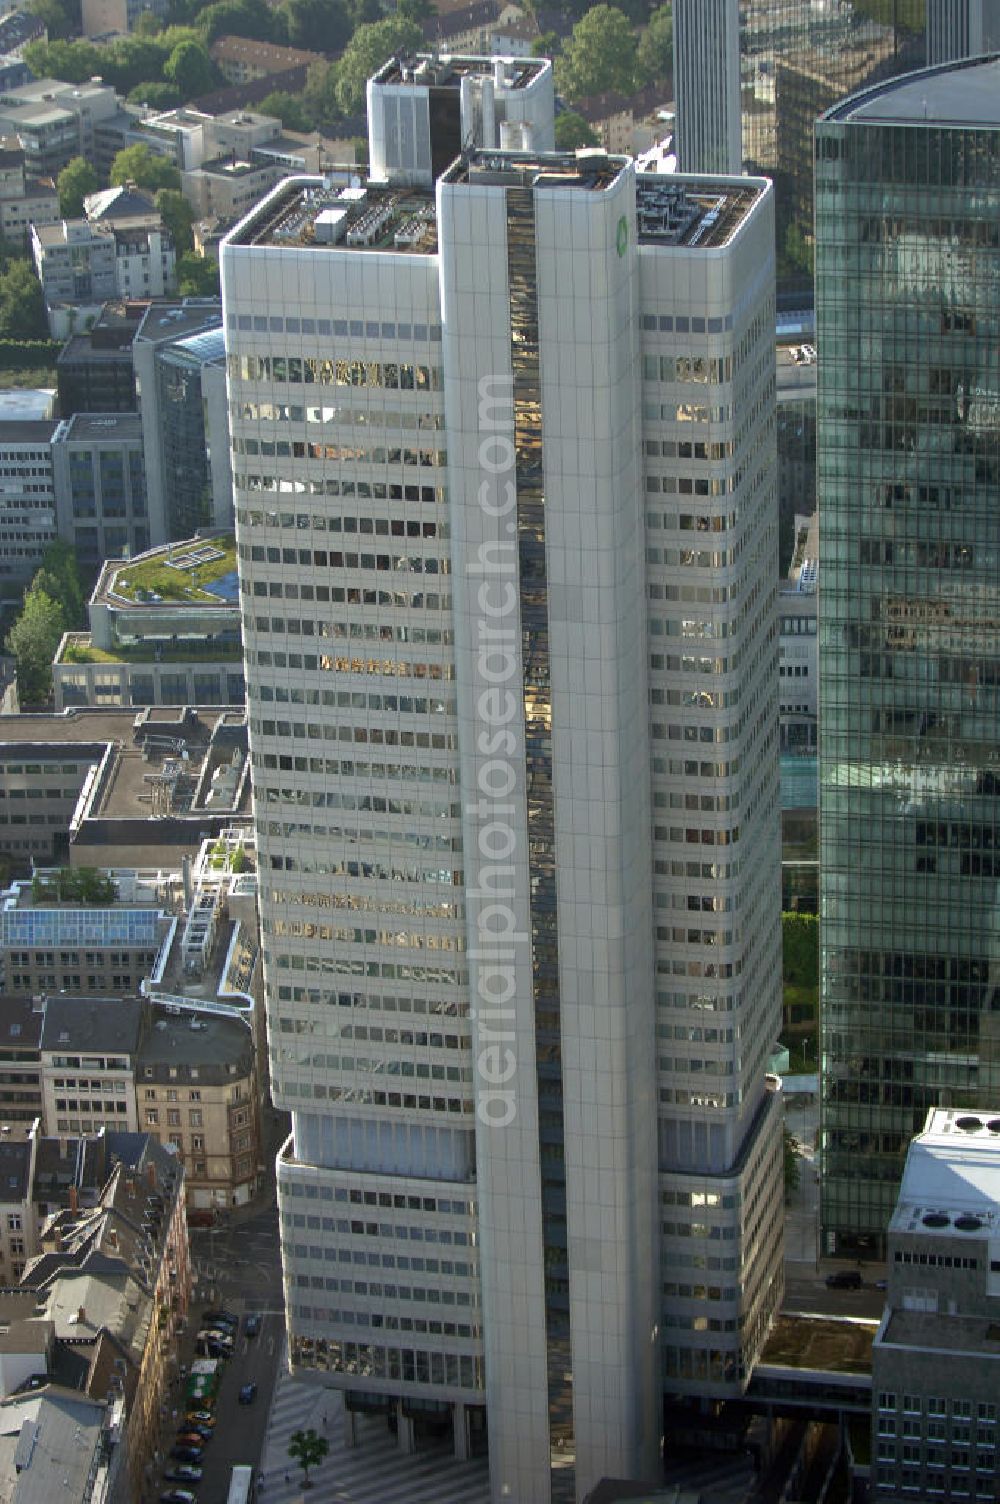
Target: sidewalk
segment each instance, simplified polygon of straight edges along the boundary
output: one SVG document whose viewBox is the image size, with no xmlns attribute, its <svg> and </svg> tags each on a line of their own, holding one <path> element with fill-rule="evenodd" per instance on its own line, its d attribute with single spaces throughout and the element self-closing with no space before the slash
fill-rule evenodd
<svg viewBox="0 0 1000 1504">
<path fill-rule="evenodd" d="M 270 1414 L 257 1492 L 259 1504 L 489 1504 L 488 1461 L 484 1458 L 464 1463 L 455 1462 L 450 1446 L 404 1457 L 382 1418 L 358 1416 L 358 1446 L 352 1450 L 344 1445 L 345 1415 L 339 1393 L 295 1380 L 288 1374 L 283 1354 Z M 326 1437 L 330 1444 L 329 1456 L 310 1473 L 311 1488 L 302 1490 L 302 1471 L 287 1455 L 288 1442 L 294 1430 L 311 1428 Z"/>
</svg>

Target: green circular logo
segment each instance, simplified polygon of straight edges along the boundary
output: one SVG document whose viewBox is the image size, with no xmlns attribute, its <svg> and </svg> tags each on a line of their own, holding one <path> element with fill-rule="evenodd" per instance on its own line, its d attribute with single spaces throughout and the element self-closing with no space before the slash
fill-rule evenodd
<svg viewBox="0 0 1000 1504">
<path fill-rule="evenodd" d="M 616 240 L 617 252 L 619 257 L 624 256 L 628 242 L 628 226 L 626 217 L 623 214 L 618 221 Z"/>
</svg>

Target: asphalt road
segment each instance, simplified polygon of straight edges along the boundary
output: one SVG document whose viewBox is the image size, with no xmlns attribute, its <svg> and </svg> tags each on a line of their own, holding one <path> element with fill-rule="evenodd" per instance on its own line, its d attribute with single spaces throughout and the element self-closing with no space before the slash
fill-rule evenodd
<svg viewBox="0 0 1000 1504">
<path fill-rule="evenodd" d="M 873 1279 L 863 1272 L 862 1277 L 865 1282 L 860 1290 L 827 1289 L 823 1273 L 818 1278 L 813 1271 L 796 1271 L 794 1266 L 786 1262 L 783 1310 L 791 1313 L 828 1315 L 842 1317 L 853 1317 L 878 1320 L 882 1314 L 886 1297 L 884 1292 L 875 1288 Z"/>
</svg>

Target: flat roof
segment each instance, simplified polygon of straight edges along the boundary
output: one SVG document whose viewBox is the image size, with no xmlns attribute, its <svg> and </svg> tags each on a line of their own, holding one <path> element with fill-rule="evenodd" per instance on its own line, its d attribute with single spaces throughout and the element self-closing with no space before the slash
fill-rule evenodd
<svg viewBox="0 0 1000 1504">
<path fill-rule="evenodd" d="M 85 743 L 88 753 L 101 743 L 120 741 L 131 745 L 136 722 L 139 715 L 135 707 L 98 709 L 71 708 L 59 713 L 0 714 L 0 759 L 25 758 L 25 748 L 50 744 L 70 747 L 75 743 Z M 182 735 L 189 740 L 196 738 L 206 745 L 221 710 L 195 709 L 185 722 L 183 731 L 176 729 L 186 707 L 154 706 L 143 712 L 143 723 L 154 736 L 160 724 L 164 736 Z"/>
<path fill-rule="evenodd" d="M 715 248 L 728 243 L 769 188 L 766 180 L 750 178 L 700 177 L 650 173 L 636 175 L 638 237 L 641 244 Z"/>
<path fill-rule="evenodd" d="M 489 149 L 477 149 L 463 155 L 442 175 L 444 182 L 507 186 L 581 189 L 600 192 L 608 189 L 632 160 L 625 156 L 609 154 L 600 148 L 585 148 L 575 152 L 502 151 Z"/>
<path fill-rule="evenodd" d="M 791 1314 L 782 1312 L 776 1317 L 759 1360 L 759 1365 L 826 1371 L 847 1374 L 870 1374 L 872 1345 L 878 1328 L 878 1321 Z"/>
<path fill-rule="evenodd" d="M 47 998 L 41 1045 L 43 1051 L 73 1050 L 94 1053 L 134 1054 L 139 1041 L 143 1003 L 137 998 L 92 999 L 54 995 Z"/>
<path fill-rule="evenodd" d="M 141 416 L 137 413 L 126 412 L 101 415 L 78 413 L 73 415 L 61 425 L 64 431 L 57 436 L 62 441 L 93 441 L 123 439 L 141 440 L 142 434 Z M 117 350 L 109 353 L 119 356 L 126 351 Z"/>
<path fill-rule="evenodd" d="M 342 183 L 326 187 L 322 179 L 289 180 L 280 191 L 265 201 L 262 214 L 250 216 L 235 243 L 322 250 L 367 249 L 434 254 L 438 248 L 434 193 L 428 190 L 400 186 L 368 185 L 349 189 Z M 329 211 L 344 215 L 338 239 L 323 239 L 323 221 L 316 222 Z"/>
<path fill-rule="evenodd" d="M 917 71 L 859 92 L 839 102 L 820 117 L 821 122 L 927 124 L 962 127 L 984 127 L 1000 129 L 997 106 L 1000 89 L 1000 53 L 985 57 L 956 61 Z"/>
<path fill-rule="evenodd" d="M 154 1006 L 151 1027 L 143 1040 L 138 1057 L 139 1066 L 186 1067 L 226 1067 L 233 1064 L 243 1073 L 251 1066 L 254 1056 L 253 1038 L 248 1022 L 236 1017 L 205 1013 L 190 1016 L 171 1014 L 167 1006 Z M 0 1199 L 2 1199 L 2 1178 L 0 1178 Z"/>
<path fill-rule="evenodd" d="M 220 326 L 222 315 L 221 300 L 184 300 L 173 303 L 160 303 L 151 305 L 143 317 L 136 334 L 136 339 L 156 342 L 178 340 L 204 329 Z"/>
<path fill-rule="evenodd" d="M 373 82 L 380 85 L 415 84 L 430 87 L 459 89 L 462 78 L 467 76 L 496 78 L 498 64 L 503 70 L 502 88 L 511 89 L 526 89 L 551 67 L 550 60 L 543 58 L 504 56 L 490 56 L 479 54 L 436 54 L 422 52 L 413 54 L 398 54 L 385 63 L 373 76 Z"/>
<path fill-rule="evenodd" d="M 938 1352 L 959 1353 L 972 1353 L 981 1358 L 1000 1359 L 1000 1323 L 985 1316 L 965 1316 L 891 1308 L 877 1339 L 878 1347 L 895 1345 Z"/>
<path fill-rule="evenodd" d="M 58 425 L 57 420 L 5 420 L 0 415 L 0 444 L 46 443 L 50 441 Z"/>
<path fill-rule="evenodd" d="M 890 1233 L 913 1232 L 970 1241 L 977 1238 L 1000 1236 L 1000 1112 L 940 1108 L 931 1110 L 923 1130 L 910 1143 L 896 1207 L 890 1222 Z"/>
</svg>

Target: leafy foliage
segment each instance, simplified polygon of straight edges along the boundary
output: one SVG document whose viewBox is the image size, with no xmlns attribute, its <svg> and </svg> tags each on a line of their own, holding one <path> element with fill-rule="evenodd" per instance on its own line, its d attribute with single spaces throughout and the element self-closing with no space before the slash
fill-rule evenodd
<svg viewBox="0 0 1000 1504">
<path fill-rule="evenodd" d="M 299 95 L 293 95 L 285 91 L 274 91 L 263 98 L 258 107 L 260 113 L 278 118 L 286 130 L 306 132 L 315 128 L 315 118 L 304 97 Z"/>
<path fill-rule="evenodd" d="M 181 296 L 204 297 L 220 297 L 220 277 L 218 263 L 212 257 L 199 255 L 189 250 L 178 257 L 176 264 L 178 291 Z"/>
<path fill-rule="evenodd" d="M 787 912 L 782 915 L 783 956 L 783 976 L 786 981 L 802 987 L 817 987 L 819 980 L 819 921 L 817 915 L 797 912 Z"/>
<path fill-rule="evenodd" d="M 55 902 L 77 902 L 95 906 L 108 906 L 114 904 L 118 895 L 118 889 L 114 879 L 96 867 L 62 867 L 45 877 L 35 876 L 32 881 L 32 898 L 35 903 Z"/>
<path fill-rule="evenodd" d="M 34 340 L 45 339 L 48 333 L 43 294 L 31 262 L 23 258 L 8 260 L 0 274 L 0 337 L 21 340 Z"/>
<path fill-rule="evenodd" d="M 286 0 L 281 8 L 286 24 L 288 45 L 303 49 L 338 54 L 349 42 L 354 26 L 354 20 L 345 0 Z"/>
<path fill-rule="evenodd" d="M 101 185 L 97 172 L 83 156 L 75 156 L 58 175 L 57 180 L 60 214 L 65 218 L 81 218 L 84 212 L 84 198 L 98 189 Z"/>
<path fill-rule="evenodd" d="M 211 92 L 217 80 L 216 71 L 205 45 L 191 40 L 186 40 L 179 43 L 173 50 L 163 67 L 164 77 L 175 85 L 183 102 Z"/>
<path fill-rule="evenodd" d="M 44 22 L 50 39 L 63 39 L 79 34 L 82 24 L 82 9 L 80 0 L 30 0 L 27 9 L 30 14 L 36 16 Z"/>
<path fill-rule="evenodd" d="M 153 153 L 145 144 L 137 143 L 118 152 L 113 160 L 110 173 L 110 184 L 117 185 L 133 182 L 138 187 L 153 192 L 166 188 L 180 191 L 180 176 L 176 167 L 165 159 Z"/>
<path fill-rule="evenodd" d="M 180 103 L 180 94 L 175 85 L 167 82 L 146 82 L 138 85 L 128 93 L 128 100 L 134 104 L 145 104 L 156 110 L 169 110 Z"/>
<path fill-rule="evenodd" d="M 403 18 L 390 16 L 383 20 L 358 26 L 334 70 L 334 95 L 339 109 L 347 116 L 364 110 L 367 79 L 384 61 L 398 51 L 418 49 L 422 42 L 422 33 L 417 23 Z"/>
<path fill-rule="evenodd" d="M 7 635 L 6 644 L 8 651 L 15 657 L 18 694 L 22 704 L 43 704 L 50 698 L 52 687 L 52 660 L 66 627 L 66 618 L 61 604 L 43 591 L 33 586 L 26 592 L 23 609 Z"/>
<path fill-rule="evenodd" d="M 66 618 L 67 630 L 75 630 L 85 626 L 87 617 L 86 608 L 86 592 L 75 552 L 69 543 L 56 538 L 47 548 L 40 567 L 32 582 L 32 588 L 41 589 L 61 604 Z"/>
<path fill-rule="evenodd" d="M 303 1473 L 303 1487 L 311 1486 L 308 1475 L 310 1469 L 316 1466 L 325 1458 L 329 1451 L 329 1441 L 313 1429 L 309 1429 L 293 1431 L 287 1450 L 289 1456 L 301 1466 Z"/>
<path fill-rule="evenodd" d="M 612 90 L 630 94 L 635 88 L 637 68 L 637 47 L 636 36 L 626 15 L 616 6 L 601 4 L 592 7 L 575 25 L 556 67 L 557 84 L 569 100 L 576 100 Z"/>
<path fill-rule="evenodd" d="M 155 193 L 155 205 L 174 242 L 175 250 L 178 256 L 193 249 L 193 239 L 192 228 L 195 216 L 192 207 L 180 192 L 174 189 L 164 188 Z"/>
<path fill-rule="evenodd" d="M 672 9 L 668 4 L 652 12 L 647 26 L 640 38 L 637 49 L 637 74 L 645 82 L 662 81 L 671 77 L 673 68 L 673 22 Z"/>
<path fill-rule="evenodd" d="M 582 115 L 574 111 L 565 111 L 556 116 L 554 128 L 555 145 L 558 150 L 570 151 L 580 147 L 599 146 L 599 138 Z"/>
<path fill-rule="evenodd" d="M 788 1199 L 792 1192 L 798 1188 L 800 1181 L 800 1161 L 802 1152 L 797 1141 L 785 1124 L 783 1130 L 783 1166 L 785 1198 Z"/>
</svg>

